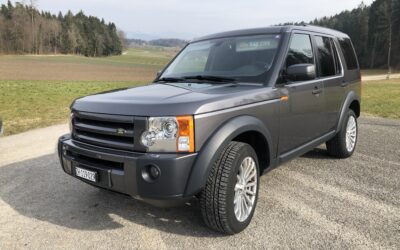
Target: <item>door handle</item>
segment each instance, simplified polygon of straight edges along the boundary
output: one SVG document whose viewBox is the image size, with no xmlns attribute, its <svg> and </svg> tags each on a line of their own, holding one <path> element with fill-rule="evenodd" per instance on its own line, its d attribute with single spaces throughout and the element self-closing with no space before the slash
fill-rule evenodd
<svg viewBox="0 0 400 250">
<path fill-rule="evenodd" d="M 312 92 L 313 95 L 317 95 L 321 93 L 322 93 L 322 89 L 321 89 L 317 87 L 316 86 Z"/>
<path fill-rule="evenodd" d="M 341 87 L 345 87 L 349 84 L 348 83 L 344 81 L 341 83 Z"/>
</svg>

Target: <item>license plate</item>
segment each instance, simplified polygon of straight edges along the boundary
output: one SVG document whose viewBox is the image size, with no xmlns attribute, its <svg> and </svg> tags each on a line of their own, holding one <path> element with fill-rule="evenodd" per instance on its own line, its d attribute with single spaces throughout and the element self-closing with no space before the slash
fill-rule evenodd
<svg viewBox="0 0 400 250">
<path fill-rule="evenodd" d="M 76 167 L 75 170 L 76 176 L 93 182 L 97 182 L 97 173 L 93 171 L 91 171 L 78 167 Z"/>
</svg>

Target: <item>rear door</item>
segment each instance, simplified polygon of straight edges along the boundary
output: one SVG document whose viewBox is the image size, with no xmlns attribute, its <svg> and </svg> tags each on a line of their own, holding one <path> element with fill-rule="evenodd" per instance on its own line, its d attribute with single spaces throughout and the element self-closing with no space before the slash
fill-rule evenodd
<svg viewBox="0 0 400 250">
<path fill-rule="evenodd" d="M 320 35 L 315 35 L 314 40 L 315 44 L 318 69 L 318 77 L 323 81 L 324 89 L 324 111 L 325 121 L 320 124 L 323 133 L 329 132 L 335 129 L 337 124 L 341 105 L 344 95 L 344 87 L 345 83 L 343 75 L 343 69 L 341 61 L 338 54 L 337 45 L 332 37 Z"/>
<path fill-rule="evenodd" d="M 279 149 L 280 154 L 286 153 L 308 142 L 321 136 L 323 132 L 321 124 L 325 122 L 324 111 L 324 102 L 323 81 L 318 79 L 309 81 L 291 82 L 284 82 L 284 88 L 288 96 L 287 100 L 281 102 L 281 109 Z M 315 52 L 312 44 L 311 35 L 306 33 L 293 33 L 291 39 L 285 65 L 283 71 L 289 66 L 297 64 L 316 64 Z"/>
</svg>

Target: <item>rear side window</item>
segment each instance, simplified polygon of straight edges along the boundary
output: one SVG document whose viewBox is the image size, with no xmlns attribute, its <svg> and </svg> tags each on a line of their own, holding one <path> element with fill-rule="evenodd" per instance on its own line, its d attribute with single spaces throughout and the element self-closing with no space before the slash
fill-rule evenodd
<svg viewBox="0 0 400 250">
<path fill-rule="evenodd" d="M 331 40 L 333 52 L 334 52 L 335 64 L 336 70 L 336 74 L 338 75 L 342 73 L 342 69 L 340 60 L 338 54 L 337 47 L 335 46 L 335 42 L 332 40 Z"/>
<path fill-rule="evenodd" d="M 333 45 L 330 38 L 326 37 L 316 36 L 315 39 L 316 42 L 318 59 L 320 71 L 319 73 L 320 77 L 323 77 L 332 76 L 336 75 L 335 62 L 332 46 Z"/>
<path fill-rule="evenodd" d="M 297 64 L 314 64 L 314 60 L 312 46 L 310 36 L 305 34 L 294 34 L 291 41 L 288 54 L 286 61 L 286 67 Z"/>
<path fill-rule="evenodd" d="M 349 70 L 351 70 L 358 69 L 358 65 L 356 56 L 350 39 L 348 38 L 342 38 L 338 40 L 345 59 L 348 71 Z"/>
</svg>

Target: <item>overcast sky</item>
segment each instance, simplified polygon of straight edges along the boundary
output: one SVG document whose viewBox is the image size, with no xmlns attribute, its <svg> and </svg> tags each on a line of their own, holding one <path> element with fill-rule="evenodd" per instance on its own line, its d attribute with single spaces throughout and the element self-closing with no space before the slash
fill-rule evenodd
<svg viewBox="0 0 400 250">
<path fill-rule="evenodd" d="M 94 15 L 114 23 L 131 37 L 136 35 L 142 38 L 173 37 L 188 39 L 206 34 L 235 29 L 269 26 L 277 23 L 303 21 L 310 21 L 317 17 L 333 15 L 344 10 L 349 10 L 358 6 L 362 0 L 242 0 L 117 0 L 37 0 L 38 9 L 47 10 L 57 14 L 60 10 L 64 13 L 69 9 L 75 13 L 81 10 L 90 15 Z M 374 0 L 364 0 L 365 4 L 370 4 Z M 4 4 L 5 0 L 0 0 Z"/>
</svg>

